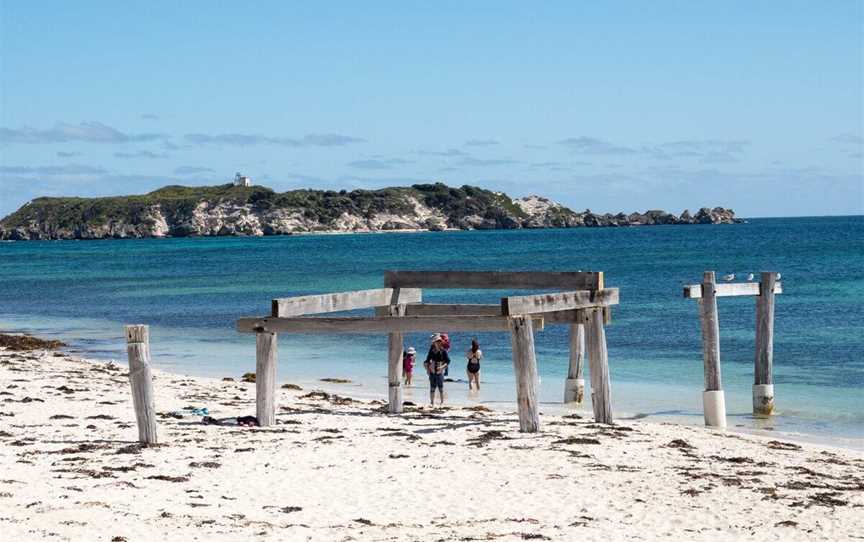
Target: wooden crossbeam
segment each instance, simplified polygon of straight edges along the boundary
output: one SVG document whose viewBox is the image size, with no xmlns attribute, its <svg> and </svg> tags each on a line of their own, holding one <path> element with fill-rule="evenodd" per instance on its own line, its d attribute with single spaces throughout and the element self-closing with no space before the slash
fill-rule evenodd
<svg viewBox="0 0 864 542">
<path fill-rule="evenodd" d="M 761 294 L 759 282 L 749 282 L 745 283 L 723 283 L 715 285 L 715 297 L 748 296 L 758 296 Z M 702 284 L 692 284 L 684 286 L 683 291 L 683 297 L 693 299 L 698 299 L 702 297 Z M 778 281 L 774 287 L 774 294 L 782 294 L 782 284 Z"/>
<path fill-rule="evenodd" d="M 495 316 L 502 316 L 501 306 L 497 304 L 429 304 L 422 303 L 418 304 L 410 304 L 406 306 L 406 316 L 468 316 L 472 315 Z M 376 316 L 388 316 L 389 307 L 379 307 L 375 309 Z"/>
<path fill-rule="evenodd" d="M 257 332 L 319 334 L 368 334 L 397 332 L 436 331 L 508 331 L 508 317 L 496 316 L 474 316 L 422 316 L 390 317 L 336 317 L 284 318 L 274 317 L 242 318 L 237 321 L 236 327 L 238 331 L 248 333 Z M 535 330 L 543 330 L 543 317 L 532 315 Z"/>
<path fill-rule="evenodd" d="M 524 314 L 535 314 L 613 305 L 619 304 L 619 288 L 609 288 L 596 291 L 584 290 L 522 296 L 509 296 L 501 299 L 501 309 L 503 314 L 508 316 Z"/>
<path fill-rule="evenodd" d="M 385 286 L 395 288 L 473 289 L 532 289 L 600 290 L 604 288 L 603 272 L 530 272 L 488 271 L 386 271 L 385 276 Z"/>
<path fill-rule="evenodd" d="M 588 322 L 592 315 L 593 309 L 590 308 L 586 309 L 578 309 L 541 313 L 533 316 L 542 316 L 544 321 L 544 325 L 555 324 L 584 324 Z M 611 306 L 605 306 L 598 309 L 603 313 L 603 325 L 611 324 L 612 320 L 611 310 Z"/>
<path fill-rule="evenodd" d="M 406 316 L 468 316 L 472 315 L 493 316 L 502 316 L 501 304 L 411 304 L 406 306 Z M 545 324 L 584 323 L 587 318 L 583 315 L 585 308 L 552 312 L 546 312 L 535 314 L 543 318 Z M 611 306 L 603 306 L 604 322 L 607 325 L 611 323 Z M 379 307 L 375 309 L 376 316 L 389 316 L 389 307 Z"/>
<path fill-rule="evenodd" d="M 385 306 L 390 304 L 415 303 L 422 301 L 422 290 L 413 288 L 402 288 L 397 291 L 392 288 L 374 289 L 314 295 L 275 299 L 272 302 L 272 317 L 289 317 Z"/>
</svg>

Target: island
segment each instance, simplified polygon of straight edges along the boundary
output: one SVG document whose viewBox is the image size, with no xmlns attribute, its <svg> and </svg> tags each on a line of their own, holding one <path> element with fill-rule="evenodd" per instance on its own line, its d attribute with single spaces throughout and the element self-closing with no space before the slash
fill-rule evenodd
<svg viewBox="0 0 864 542">
<path fill-rule="evenodd" d="M 29 202 L 0 221 L 0 240 L 47 240 L 219 236 L 256 236 L 324 233 L 562 228 L 697 224 L 731 224 L 741 222 L 731 209 L 703 207 L 693 214 L 686 210 L 677 216 L 661 210 L 651 210 L 641 213 L 598 214 L 588 210 L 577 212 L 547 198 L 535 195 L 514 199 L 503 193 L 466 185 L 457 188 L 438 183 L 368 190 L 337 191 L 304 189 L 278 192 L 263 186 L 229 184 L 214 186 L 167 186 L 143 195 L 89 198 L 71 197 L 40 197 Z"/>
</svg>

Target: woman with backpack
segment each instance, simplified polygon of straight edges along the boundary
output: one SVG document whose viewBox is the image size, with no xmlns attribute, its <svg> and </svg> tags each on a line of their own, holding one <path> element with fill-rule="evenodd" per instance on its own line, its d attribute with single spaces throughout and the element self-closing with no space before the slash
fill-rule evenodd
<svg viewBox="0 0 864 542">
<path fill-rule="evenodd" d="M 435 390 L 438 389 L 440 399 L 439 404 L 443 405 L 444 396 L 443 387 L 445 373 L 450 363 L 450 359 L 446 349 L 449 344 L 449 340 L 445 334 L 438 333 L 432 336 L 430 349 L 424 364 L 428 374 L 430 382 L 430 405 L 434 406 Z"/>
</svg>

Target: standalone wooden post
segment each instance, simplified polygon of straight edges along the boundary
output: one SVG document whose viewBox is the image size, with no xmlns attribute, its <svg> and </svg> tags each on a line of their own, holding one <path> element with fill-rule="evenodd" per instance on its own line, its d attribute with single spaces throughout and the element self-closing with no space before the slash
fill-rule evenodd
<svg viewBox="0 0 864 542">
<path fill-rule="evenodd" d="M 726 427 L 726 418 L 725 399 L 721 384 L 719 333 L 719 323 L 716 299 L 716 283 L 714 271 L 705 271 L 703 275 L 701 298 L 699 299 L 703 349 L 704 376 L 703 408 L 706 426 Z"/>
<path fill-rule="evenodd" d="M 402 370 L 403 344 L 403 332 L 393 332 L 388 334 L 388 379 L 389 385 L 388 389 L 389 413 L 396 414 L 403 412 L 402 386 L 401 375 Z M 404 316 L 406 311 L 406 304 L 400 304 L 398 305 L 391 305 L 388 312 L 390 316 Z"/>
<path fill-rule="evenodd" d="M 256 335 L 256 417 L 261 428 L 275 424 L 275 404 L 277 361 L 277 334 L 265 331 L 258 331 Z"/>
<path fill-rule="evenodd" d="M 139 436 L 139 442 L 147 444 L 157 444 L 157 427 L 153 394 L 152 377 L 150 365 L 149 328 L 145 325 L 130 325 L 125 327 L 125 331 L 127 342 L 127 350 L 129 361 L 129 375 Z"/>
<path fill-rule="evenodd" d="M 773 272 L 761 272 L 760 294 L 757 300 L 756 323 L 756 343 L 753 392 L 753 413 L 757 416 L 770 416 L 774 411 L 773 360 L 773 344 L 775 287 L 777 274 Z"/>
<path fill-rule="evenodd" d="M 585 348 L 585 329 L 584 324 L 570 324 L 570 352 L 568 377 L 565 383 L 564 400 L 565 403 L 571 403 L 582 404 L 584 397 L 584 388 L 585 384 L 583 376 L 583 372 Z"/>
<path fill-rule="evenodd" d="M 599 423 L 612 424 L 611 393 L 607 348 L 604 325 L 604 317 L 602 309 L 593 309 L 588 311 L 588 323 L 586 331 L 587 345 L 590 368 L 592 395 L 592 405 L 595 421 Z"/>
<path fill-rule="evenodd" d="M 538 378 L 534 345 L 533 326 L 531 316 L 514 316 L 509 319 L 509 325 L 511 332 L 511 339 L 513 362 L 517 386 L 517 400 L 520 432 L 539 432 L 540 424 L 537 397 Z"/>
</svg>

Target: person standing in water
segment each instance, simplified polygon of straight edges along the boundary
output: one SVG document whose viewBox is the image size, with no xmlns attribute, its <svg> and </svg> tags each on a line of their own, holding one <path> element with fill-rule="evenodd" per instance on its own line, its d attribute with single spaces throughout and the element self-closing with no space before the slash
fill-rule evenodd
<svg viewBox="0 0 864 542">
<path fill-rule="evenodd" d="M 450 359 L 446 349 L 442 334 L 436 334 L 431 337 L 431 346 L 424 365 L 429 376 L 430 384 L 430 405 L 434 406 L 435 390 L 438 389 L 440 399 L 439 404 L 443 406 L 444 394 L 443 390 L 444 378 L 444 374 L 450 363 Z"/>
<path fill-rule="evenodd" d="M 467 362 L 467 372 L 469 388 L 469 392 L 472 388 L 472 382 L 478 392 L 480 388 L 479 373 L 480 375 L 480 361 L 483 355 L 476 338 L 472 339 L 472 340 L 470 349 L 466 352 Z"/>
</svg>

